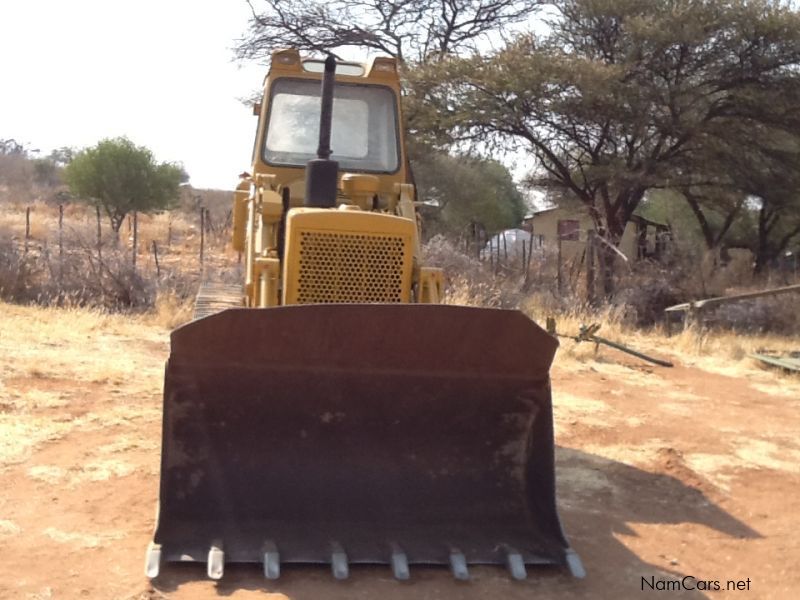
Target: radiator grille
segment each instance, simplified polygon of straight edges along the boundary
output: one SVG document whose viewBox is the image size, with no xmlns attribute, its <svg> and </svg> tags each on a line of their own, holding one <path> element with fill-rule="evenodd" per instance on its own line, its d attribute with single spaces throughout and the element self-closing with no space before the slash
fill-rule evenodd
<svg viewBox="0 0 800 600">
<path fill-rule="evenodd" d="M 405 242 L 403 237 L 302 231 L 300 235 L 299 287 L 297 301 L 301 303 L 384 303 L 403 302 L 403 274 Z"/>
</svg>

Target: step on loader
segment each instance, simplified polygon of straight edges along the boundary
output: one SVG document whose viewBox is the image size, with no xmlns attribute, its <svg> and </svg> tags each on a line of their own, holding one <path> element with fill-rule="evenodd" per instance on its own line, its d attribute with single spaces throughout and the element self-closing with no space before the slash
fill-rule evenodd
<svg viewBox="0 0 800 600">
<path fill-rule="evenodd" d="M 161 472 L 157 527 L 146 557 L 146 575 L 156 578 L 163 562 L 205 562 L 209 578 L 222 578 L 227 563 L 261 563 L 266 578 L 278 578 L 284 565 L 298 563 L 326 564 L 338 580 L 348 577 L 351 564 L 387 564 L 397 579 L 409 579 L 412 565 L 445 565 L 457 579 L 468 579 L 470 564 L 505 565 L 514 579 L 526 578 L 526 565 L 557 564 L 582 578 L 584 568 L 564 536 L 556 508 L 553 423 L 549 372 L 557 341 L 519 311 L 443 305 L 441 270 L 421 265 L 417 218 L 402 132 L 397 69 L 393 59 L 375 58 L 368 64 L 303 59 L 296 50 L 274 52 L 261 103 L 252 174 L 246 174 L 235 194 L 233 245 L 245 258 L 244 286 L 206 288 L 199 293 L 195 320 L 173 331 L 165 378 Z"/>
</svg>

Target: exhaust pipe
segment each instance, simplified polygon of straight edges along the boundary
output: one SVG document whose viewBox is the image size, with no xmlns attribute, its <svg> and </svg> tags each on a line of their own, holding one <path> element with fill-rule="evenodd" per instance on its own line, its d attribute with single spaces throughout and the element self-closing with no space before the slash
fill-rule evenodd
<svg viewBox="0 0 800 600">
<path fill-rule="evenodd" d="M 334 55 L 327 55 L 322 82 L 319 142 L 317 153 L 317 158 L 309 161 L 306 168 L 306 184 L 305 207 L 332 208 L 336 206 L 338 179 L 338 162 L 330 159 L 331 152 L 330 143 L 332 124 L 333 92 L 336 64 Z"/>
</svg>

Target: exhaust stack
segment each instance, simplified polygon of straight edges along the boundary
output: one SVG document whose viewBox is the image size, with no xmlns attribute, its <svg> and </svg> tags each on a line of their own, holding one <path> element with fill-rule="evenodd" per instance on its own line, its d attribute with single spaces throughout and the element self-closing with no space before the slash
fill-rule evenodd
<svg viewBox="0 0 800 600">
<path fill-rule="evenodd" d="M 333 55 L 327 55 L 322 82 L 319 142 L 316 159 L 309 161 L 306 168 L 306 186 L 305 207 L 332 208 L 336 206 L 338 175 L 338 162 L 330 159 L 331 150 L 330 143 L 332 125 L 333 91 L 335 77 L 336 61 Z"/>
</svg>

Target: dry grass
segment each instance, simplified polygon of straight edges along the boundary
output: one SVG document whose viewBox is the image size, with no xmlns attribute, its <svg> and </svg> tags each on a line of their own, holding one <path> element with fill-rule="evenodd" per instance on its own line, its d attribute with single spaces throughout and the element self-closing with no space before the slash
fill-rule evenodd
<svg viewBox="0 0 800 600">
<path fill-rule="evenodd" d="M 228 220 L 221 207 L 216 207 L 211 219 L 214 229 L 206 232 L 203 242 L 204 262 L 200 261 L 200 228 L 199 211 L 192 208 L 151 215 L 139 215 L 135 268 L 132 262 L 134 241 L 130 218 L 123 223 L 118 237 L 112 232 L 104 215 L 101 216 L 101 249 L 97 247 L 97 222 L 94 208 L 76 203 L 64 205 L 63 231 L 58 229 L 58 206 L 38 202 L 31 204 L 31 236 L 25 241 L 25 205 L 4 204 L 0 213 L 0 298 L 19 303 L 96 306 L 125 311 L 154 309 L 160 320 L 179 322 L 183 317 L 170 317 L 179 307 L 169 309 L 169 304 L 178 305 L 195 295 L 201 279 L 220 277 L 228 281 L 239 276 L 236 255 L 230 247 Z"/>
<path fill-rule="evenodd" d="M 556 317 L 559 333 L 575 335 L 582 324 L 601 323 L 600 335 L 643 351 L 672 356 L 685 363 L 712 368 L 720 372 L 761 371 L 747 355 L 761 349 L 784 351 L 799 349 L 796 337 L 750 332 L 711 331 L 691 328 L 671 337 L 658 327 L 643 329 L 635 327 L 630 305 L 623 304 L 598 310 L 589 308 L 578 297 L 558 297 L 546 283 L 549 276 L 543 271 L 535 276 L 530 289 L 524 290 L 518 274 L 495 274 L 474 258 L 465 255 L 444 238 L 436 237 L 425 246 L 424 261 L 444 268 L 448 278 L 446 302 L 500 308 L 520 308 L 541 324 L 551 315 Z M 139 216 L 138 269 L 149 286 L 138 291 L 139 296 L 125 297 L 120 301 L 116 282 L 101 284 L 111 286 L 104 305 L 116 309 L 131 299 L 147 311 L 141 316 L 131 316 L 130 322 L 165 329 L 175 328 L 190 319 L 193 298 L 201 278 L 198 256 L 199 242 L 199 213 L 189 198 L 181 211 Z M 227 232 L 224 227 L 228 195 L 221 193 L 212 206 L 212 219 L 219 231 L 206 236 L 205 277 L 239 282 L 241 278 L 235 255 L 227 242 Z M 94 210 L 78 203 L 65 206 L 65 240 L 91 248 L 97 234 Z M 58 208 L 52 205 L 34 203 L 32 213 L 33 248 L 47 240 L 51 250 L 49 270 L 53 273 L 52 250 L 57 240 Z M 561 362 L 615 362 L 618 351 L 563 339 L 559 356 Z M 24 233 L 24 205 L 6 205 L 0 213 L 0 234 L 7 239 L 16 238 L 18 245 Z M 77 264 L 66 272 L 75 279 L 74 295 L 54 293 L 54 300 L 62 305 L 71 303 L 87 304 L 86 295 L 98 291 L 87 284 L 89 274 Z M 120 239 L 120 261 L 130 256 L 132 240 L 127 221 L 122 227 Z M 105 312 L 68 312 L 69 318 L 79 321 L 111 319 Z M 20 301 L 48 301 L 34 288 L 21 290 L 27 294 Z M 794 300 L 786 297 L 782 311 L 797 318 Z M 156 278 L 152 242 L 158 247 L 161 276 Z M 639 282 L 640 295 L 645 294 L 655 275 Z M 112 235 L 104 219 L 102 236 L 108 241 Z M 740 320 L 752 324 L 755 319 L 746 310 Z M 636 297 L 637 307 L 648 299 Z"/>
<path fill-rule="evenodd" d="M 112 393 L 107 401 L 111 404 L 102 413 L 81 411 L 85 397 L 98 395 L 98 386 L 111 389 L 120 388 L 145 398 L 160 394 L 162 372 L 160 364 L 152 359 L 154 351 L 166 357 L 168 340 L 167 328 L 152 323 L 148 317 L 116 314 L 90 309 L 17 306 L 0 302 L 0 353 L 4 358 L 0 366 L 0 467 L 26 460 L 35 448 L 46 442 L 59 439 L 73 431 L 97 429 L 141 418 L 158 418 L 138 406 L 115 405 Z M 94 475 L 113 472 L 110 456 L 99 456 Z M 61 418 L 67 407 L 79 415 L 70 419 Z"/>
<path fill-rule="evenodd" d="M 747 355 L 765 349 L 782 352 L 800 349 L 800 339 L 795 334 L 764 333 L 690 327 L 674 335 L 669 335 L 663 326 L 640 328 L 633 325 L 627 305 L 619 305 L 594 309 L 577 299 L 556 298 L 547 290 L 534 290 L 522 294 L 520 282 L 479 272 L 481 264 L 460 254 L 452 247 L 437 240 L 432 256 L 457 269 L 470 269 L 470 275 L 451 277 L 448 287 L 447 302 L 487 307 L 504 307 L 517 306 L 543 327 L 548 316 L 555 317 L 559 335 L 576 336 L 581 326 L 600 322 L 599 336 L 625 345 L 641 352 L 682 364 L 693 365 L 722 374 L 770 380 L 755 384 L 766 390 L 770 385 L 800 395 L 800 378 L 771 369 L 766 370 Z M 561 368 L 578 369 L 589 362 L 597 370 L 613 371 L 615 363 L 625 356 L 617 350 L 587 342 L 578 343 L 568 338 L 562 338 L 557 364 Z M 632 369 L 624 368 L 626 381 L 635 381 L 637 373 Z"/>
<path fill-rule="evenodd" d="M 168 291 L 157 295 L 153 310 L 146 314 L 145 318 L 147 322 L 171 330 L 189 321 L 192 315 L 194 300 L 193 298 L 183 298 L 172 292 Z"/>
<path fill-rule="evenodd" d="M 797 375 L 770 368 L 751 358 L 749 354 L 767 349 L 779 353 L 800 350 L 800 338 L 791 335 L 739 333 L 690 327 L 674 335 L 669 335 L 663 327 L 646 330 L 635 329 L 617 318 L 613 310 L 606 310 L 599 313 L 577 312 L 556 315 L 559 334 L 576 335 L 582 324 L 603 323 L 598 335 L 644 353 L 679 364 L 698 367 L 704 370 L 724 375 L 749 379 L 752 385 L 767 393 L 784 394 L 800 398 L 800 379 Z M 610 347 L 562 338 L 557 364 L 562 368 L 577 369 L 582 364 L 591 363 L 595 369 L 613 375 L 625 377 L 626 383 L 633 385 L 642 375 L 632 369 L 612 364 L 618 361 L 628 362 L 638 360 Z M 540 323 L 544 320 L 542 311 L 533 309 L 527 312 Z M 645 377 L 641 384 L 650 385 Z M 642 366 L 650 364 L 642 361 Z"/>
</svg>

